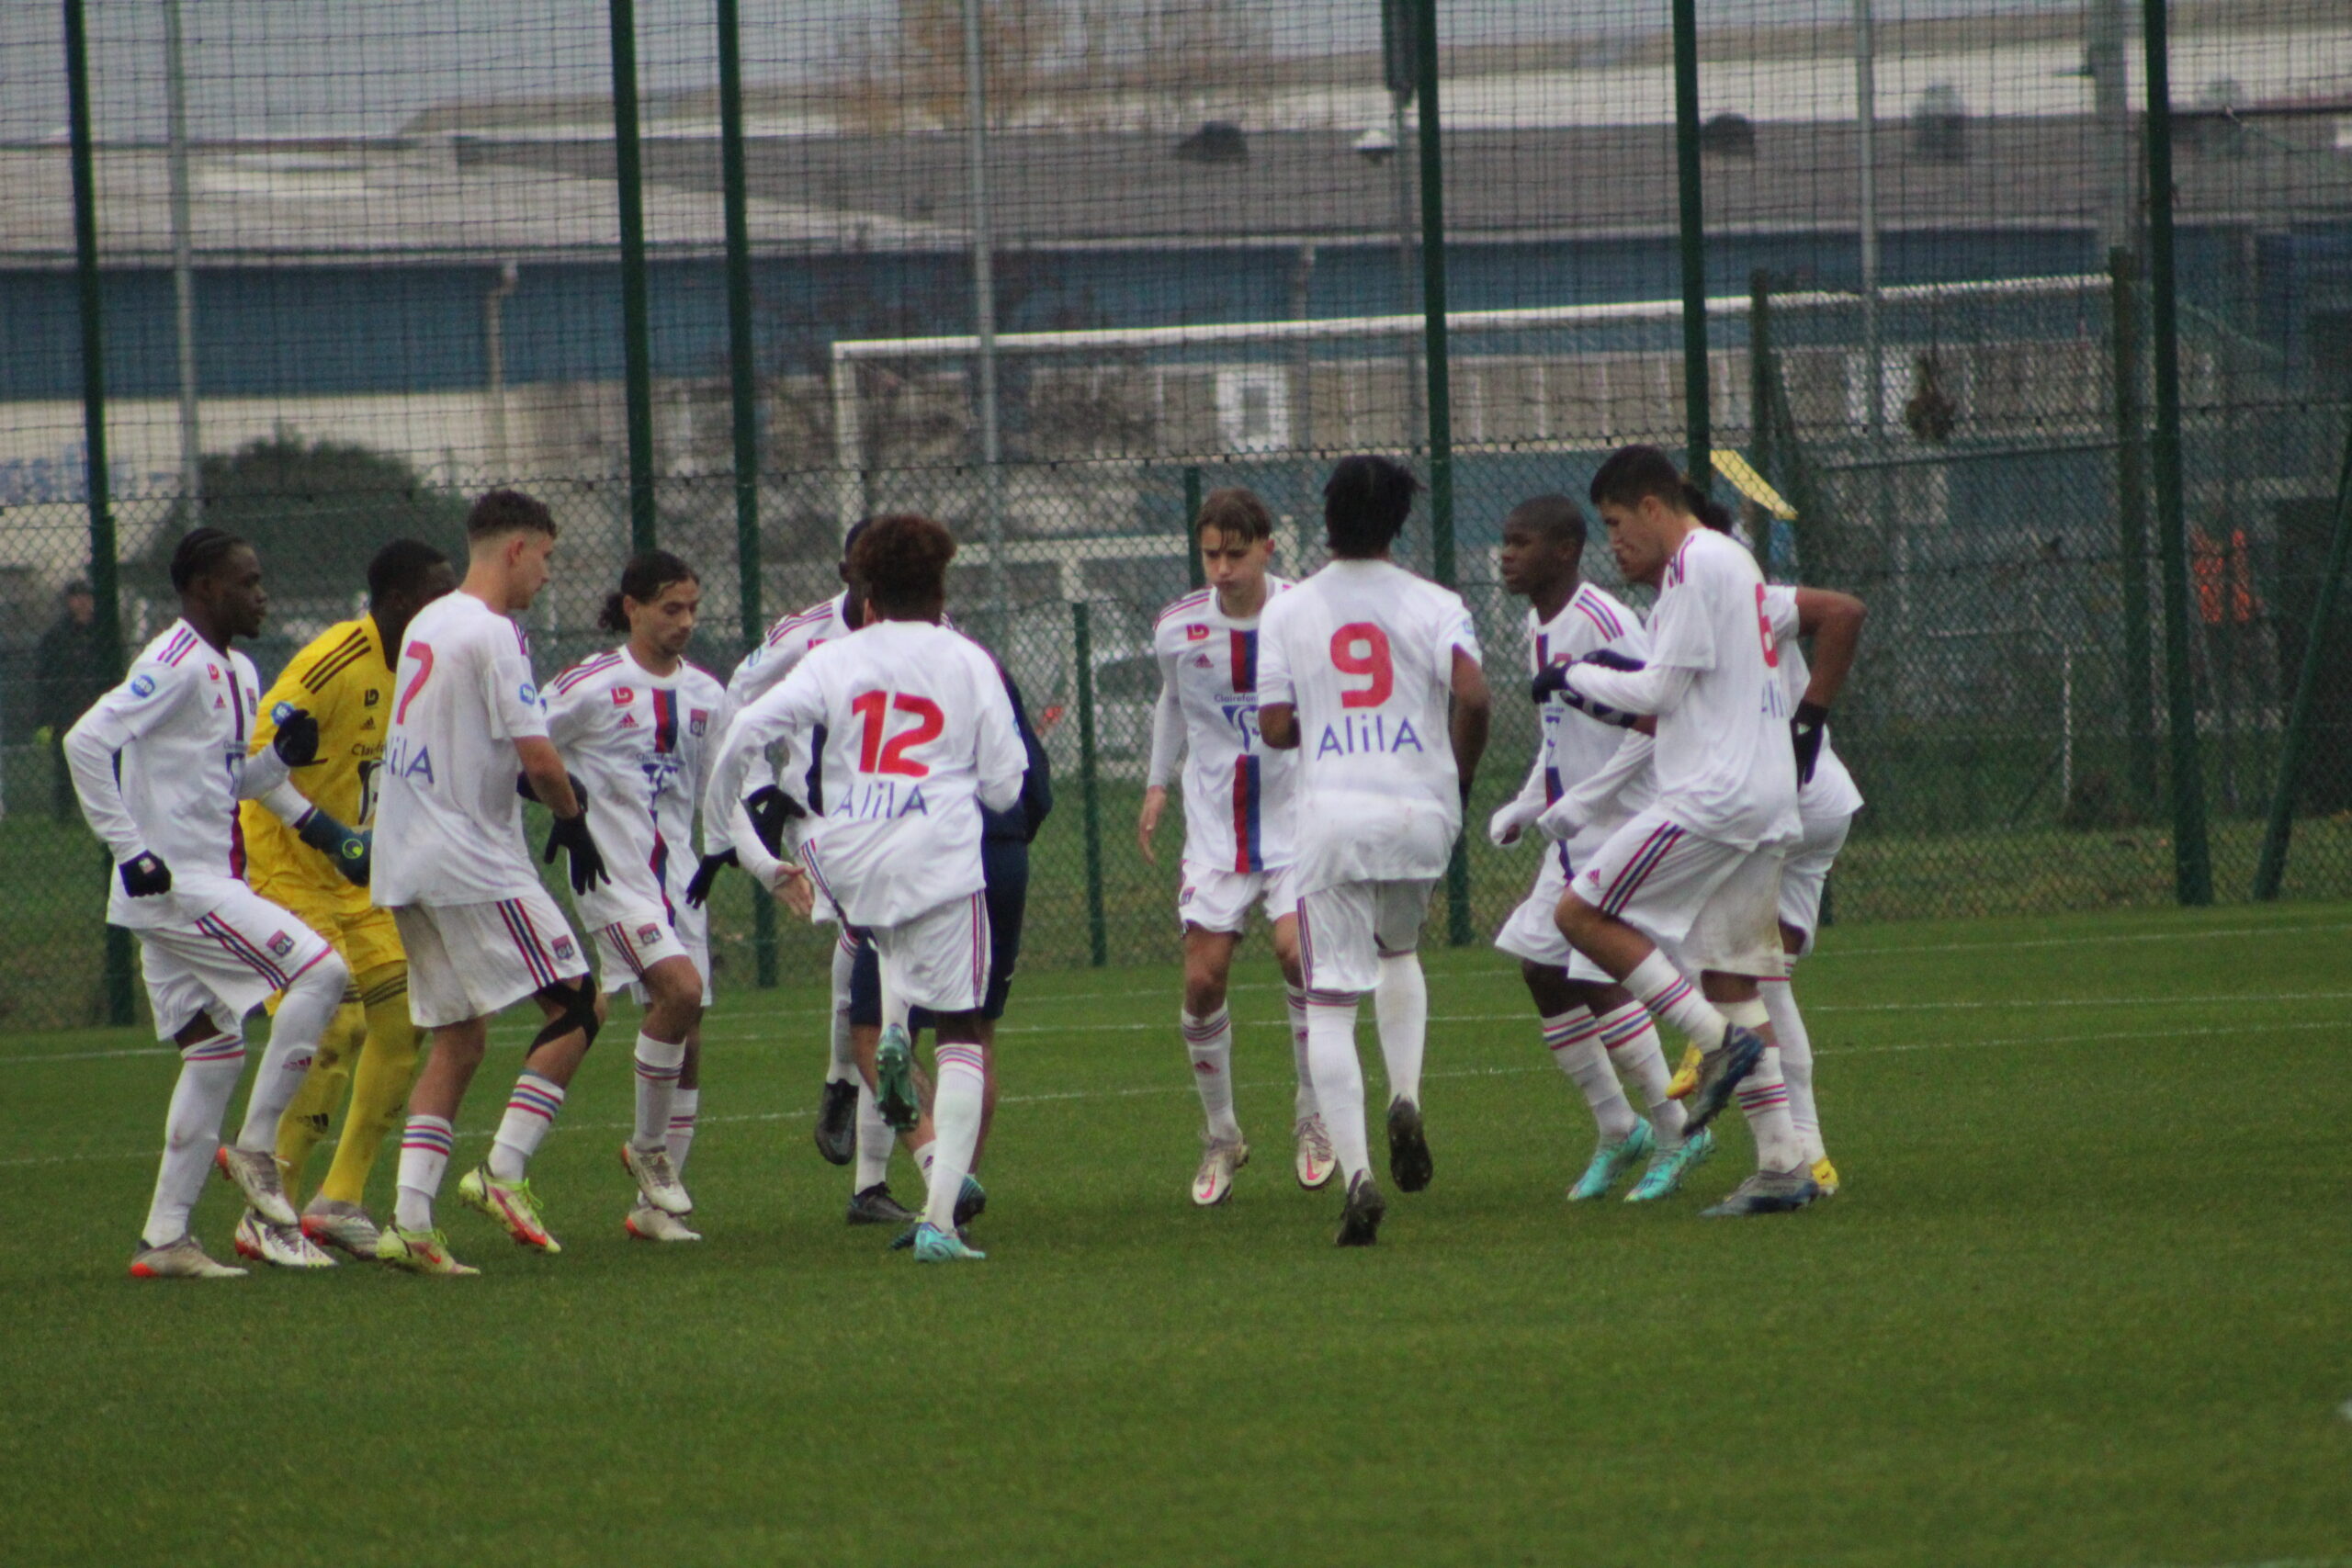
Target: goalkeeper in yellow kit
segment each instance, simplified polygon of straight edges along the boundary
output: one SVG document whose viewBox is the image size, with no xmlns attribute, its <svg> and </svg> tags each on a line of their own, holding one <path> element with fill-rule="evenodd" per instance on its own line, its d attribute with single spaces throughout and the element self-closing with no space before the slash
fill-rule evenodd
<svg viewBox="0 0 2352 1568">
<path fill-rule="evenodd" d="M 303 1169 L 349 1085 L 351 1097 L 339 1145 L 326 1179 L 301 1214 L 301 1231 L 312 1241 L 362 1258 L 374 1258 L 377 1228 L 364 1210 L 364 1190 L 378 1148 L 400 1118 L 416 1071 L 422 1035 L 409 1021 L 406 960 L 390 911 L 372 907 L 365 884 L 379 764 L 390 719 L 401 637 L 419 608 L 456 588 L 458 578 L 447 557 L 428 545 L 403 538 L 383 547 L 368 568 L 368 614 L 330 627 L 294 658 L 263 698 L 253 734 L 254 746 L 267 746 L 280 708 L 300 708 L 314 716 L 321 730 L 318 762 L 294 783 L 313 808 L 290 826 L 254 800 L 240 808 L 248 881 L 256 892 L 290 910 L 335 947 L 352 976 L 342 1006 L 321 1040 L 310 1072 L 280 1122 L 277 1155 L 289 1198 L 298 1196 Z"/>
</svg>

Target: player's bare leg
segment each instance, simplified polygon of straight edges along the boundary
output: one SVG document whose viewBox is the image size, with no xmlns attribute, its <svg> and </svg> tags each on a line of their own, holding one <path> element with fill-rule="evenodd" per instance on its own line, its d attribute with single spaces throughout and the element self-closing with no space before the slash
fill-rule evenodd
<svg viewBox="0 0 2352 1568">
<path fill-rule="evenodd" d="M 1249 1150 L 1235 1113 L 1231 1066 L 1233 1030 L 1227 1002 L 1232 957 L 1239 939 L 1238 932 L 1212 931 L 1189 923 L 1184 931 L 1184 987 L 1181 1025 L 1204 1119 L 1204 1154 L 1191 1189 L 1194 1204 L 1206 1207 L 1223 1203 L 1229 1196 L 1235 1173 L 1247 1163 Z"/>
<path fill-rule="evenodd" d="M 1296 1087 L 1294 1110 L 1295 1168 L 1299 1186 L 1311 1191 L 1328 1185 L 1339 1168 L 1316 1093 L 1308 1058 L 1306 991 L 1295 912 L 1274 920 L 1272 931 L 1272 948 L 1284 980 L 1286 1021 L 1293 1046 Z"/>
<path fill-rule="evenodd" d="M 499 1125 L 488 1160 L 460 1181 L 460 1194 L 470 1205 L 498 1220 L 518 1244 L 551 1253 L 562 1250 L 546 1225 L 538 1200 L 528 1180 L 528 1165 L 561 1109 L 569 1085 L 606 1016 L 606 1000 L 584 976 L 546 987 L 533 997 L 547 1021 L 529 1050 Z"/>
<path fill-rule="evenodd" d="M 690 958 L 673 954 L 647 967 L 640 977 L 648 1002 L 635 1047 L 635 1115 L 632 1134 L 622 1149 L 623 1164 L 635 1179 L 644 1203 L 675 1217 L 692 1212 L 692 1201 L 668 1157 L 670 1119 L 691 1034 L 699 1027 L 703 978 Z"/>
</svg>

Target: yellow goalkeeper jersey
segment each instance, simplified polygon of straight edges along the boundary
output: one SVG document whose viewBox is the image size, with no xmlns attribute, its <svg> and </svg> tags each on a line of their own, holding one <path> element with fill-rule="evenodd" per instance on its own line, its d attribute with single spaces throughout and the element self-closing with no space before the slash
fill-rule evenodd
<svg viewBox="0 0 2352 1568">
<path fill-rule="evenodd" d="M 269 744 L 277 728 L 272 716 L 281 704 L 307 709 L 321 726 L 319 761 L 290 774 L 296 790 L 330 816 L 352 828 L 372 828 L 379 767 L 391 705 L 395 672 L 385 658 L 379 628 L 370 615 L 332 626 L 296 655 L 262 699 L 252 739 L 254 751 Z M 250 883 L 258 893 L 284 903 L 305 899 L 355 917 L 369 908 L 368 890 L 345 881 L 323 853 L 305 844 L 261 802 L 249 799 L 239 808 Z"/>
</svg>

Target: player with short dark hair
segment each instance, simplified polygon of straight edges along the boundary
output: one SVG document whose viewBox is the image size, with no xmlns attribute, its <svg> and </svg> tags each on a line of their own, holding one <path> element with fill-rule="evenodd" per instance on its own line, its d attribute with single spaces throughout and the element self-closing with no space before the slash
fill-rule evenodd
<svg viewBox="0 0 2352 1568">
<path fill-rule="evenodd" d="M 1294 1119 L 1297 1180 L 1310 1190 L 1327 1184 L 1337 1168 L 1306 1066 L 1306 987 L 1298 961 L 1296 900 L 1290 889 L 1294 756 L 1264 746 L 1257 728 L 1260 621 L 1266 604 L 1292 584 L 1268 571 L 1274 547 L 1272 514 L 1253 491 L 1226 487 L 1205 496 L 1193 530 L 1208 585 L 1175 600 L 1159 613 L 1151 641 L 1162 679 L 1136 839 L 1146 858 L 1157 862 L 1152 841 L 1180 753 L 1187 758 L 1182 778 L 1184 836 L 1178 911 L 1183 937 L 1185 973 L 1180 1024 L 1204 1116 L 1204 1153 L 1191 1190 L 1195 1205 L 1225 1202 L 1250 1152 L 1234 1109 L 1232 1020 L 1226 1005 L 1231 964 L 1251 905 L 1261 903 L 1283 977 L 1296 1082 Z"/>
<path fill-rule="evenodd" d="M 1532 889 L 1495 938 L 1498 949 L 1518 958 L 1552 1059 L 1586 1097 L 1599 1130 L 1600 1145 L 1568 1195 L 1571 1201 L 1597 1201 L 1645 1155 L 1650 1168 L 1628 1197 L 1636 1201 L 1666 1196 L 1713 1147 L 1710 1134 L 1684 1139 L 1682 1109 L 1671 1097 L 1668 1067 L 1645 1009 L 1562 938 L 1553 914 L 1577 867 L 1597 852 L 1613 828 L 1648 801 L 1650 739 L 1576 711 L 1552 691 L 1536 696 L 1541 735 L 1521 794 L 1494 812 L 1488 833 L 1498 847 L 1512 844 L 1573 793 L 1621 776 L 1607 803 L 1547 844 Z M 1498 573 L 1506 590 L 1527 598 L 1532 674 L 1541 680 L 1597 649 L 1641 659 L 1647 651 L 1647 634 L 1633 610 L 1581 577 L 1588 526 L 1583 511 L 1566 496 L 1543 495 L 1520 503 L 1503 522 Z M 1640 1089 L 1650 1117 L 1645 1121 L 1628 1103 L 1620 1077 Z"/>
<path fill-rule="evenodd" d="M 1656 447 L 1630 446 L 1611 455 L 1590 485 L 1619 566 L 1629 581 L 1659 581 L 1648 657 L 1636 667 L 1589 656 L 1564 670 L 1557 684 L 1566 700 L 1600 716 L 1654 716 L 1657 800 L 1625 823 L 1578 869 L 1555 916 L 1566 941 L 1702 1049 L 1702 1069 L 1686 1107 L 1690 1129 L 1704 1128 L 1736 1093 L 1757 1140 L 1758 1171 L 1709 1214 L 1757 1214 L 1799 1208 L 1818 1197 L 1790 1115 L 1787 1089 L 1758 980 L 1783 969 L 1774 918 L 1785 851 L 1800 839 L 1794 754 L 1762 576 L 1747 549 L 1704 526 L 1697 513 L 1704 501 Z M 1669 950 L 1699 976 L 1694 987 Z"/>
<path fill-rule="evenodd" d="M 740 713 L 714 765 L 709 810 L 737 813 L 747 777 L 772 742 L 784 746 L 786 760 L 774 783 L 797 818 L 797 867 L 770 854 L 743 818 L 730 821 L 730 839 L 746 870 L 775 890 L 806 872 L 848 923 L 873 931 L 885 994 L 893 1007 L 929 1009 L 937 1026 L 933 1114 L 937 1130 L 925 1214 L 912 1243 L 920 1261 L 959 1261 L 981 1258 L 957 1236 L 954 1216 L 979 1135 L 989 1088 L 980 1016 L 990 984 L 980 810 L 1009 810 L 1019 799 L 1026 760 L 1002 679 L 986 651 L 940 624 L 954 540 L 940 524 L 914 515 L 876 519 L 850 553 L 850 574 L 865 596 L 868 625 L 855 636 L 813 649 L 784 682 Z M 913 1110 L 912 1057 L 902 1021 L 886 1026 L 877 1054 L 876 1100 Z"/>
<path fill-rule="evenodd" d="M 1391 1096 L 1387 1117 L 1391 1176 L 1406 1192 L 1426 1189 L 1433 1173 L 1419 1100 L 1428 1002 L 1416 950 L 1430 898 L 1449 861 L 1487 734 L 1489 703 L 1475 627 L 1460 596 L 1396 566 L 1388 556 L 1418 484 L 1399 463 L 1360 456 L 1339 463 L 1324 492 L 1331 565 L 1268 604 L 1261 625 L 1259 722 L 1268 746 L 1299 750 L 1295 871 L 1314 1088 L 1348 1189 L 1338 1244 L 1372 1245 L 1386 1206 L 1371 1174 L 1355 1024 L 1362 996 L 1379 989 L 1378 1031 Z"/>
<path fill-rule="evenodd" d="M 491 491 L 469 512 L 468 567 L 459 589 L 425 607 L 411 624 L 401 654 L 385 759 L 370 895 L 393 913 L 409 960 L 411 1020 L 435 1032 L 432 1055 L 414 1089 L 401 1146 L 394 1223 L 383 1230 L 378 1257 L 405 1269 L 447 1276 L 478 1272 L 454 1259 L 433 1209 L 453 1148 L 453 1122 L 485 1051 L 489 1018 L 528 996 L 547 1021 L 531 1043 L 487 1162 L 460 1180 L 461 1199 L 499 1221 L 519 1244 L 558 1253 L 527 1177 L 528 1164 L 563 1102 L 567 1086 L 603 1022 L 602 999 L 588 982 L 586 955 L 540 883 L 523 834 L 522 797 L 536 797 L 555 814 L 546 858 L 566 850 L 575 894 L 607 877 L 585 814 L 552 741 L 530 661 L 527 637 L 513 616 L 528 608 L 547 581 L 558 528 L 545 505 L 514 491 Z"/>
<path fill-rule="evenodd" d="M 135 659 L 126 679 L 74 724 L 64 746 L 84 814 L 117 861 L 107 919 L 137 933 L 156 1035 L 175 1044 L 183 1061 L 168 1114 L 166 1147 L 131 1272 L 136 1277 L 231 1278 L 243 1271 L 213 1262 L 188 1227 L 209 1167 L 216 1164 L 243 1193 L 275 1261 L 314 1267 L 333 1261 L 302 1242 L 273 1156 L 281 1120 L 344 994 L 348 970 L 322 935 L 247 886 L 238 802 L 279 791 L 293 770 L 317 761 L 321 729 L 310 714 L 291 707 L 279 716 L 271 745 L 248 752 L 261 694 L 255 667 L 232 641 L 257 634 L 268 607 L 257 555 L 242 538 L 205 526 L 181 538 L 169 563 L 182 614 Z M 243 1068 L 244 1017 L 275 992 L 285 992 L 234 1145 L 220 1143 L 222 1120 Z"/>
<path fill-rule="evenodd" d="M 575 891 L 574 905 L 597 948 L 603 992 L 629 987 L 644 1011 L 635 1047 L 635 1118 L 620 1157 L 639 1185 L 639 1199 L 623 1222 L 629 1235 L 659 1242 L 698 1240 L 684 1218 L 694 1207 L 682 1178 L 699 1109 L 700 1020 L 713 998 L 707 911 L 688 896 L 697 867 L 693 838 L 712 755 L 729 716 L 725 692 L 715 678 L 685 660 L 702 599 L 699 579 L 685 560 L 658 548 L 633 556 L 599 615 L 602 628 L 625 635 L 623 644 L 573 664 L 548 684 L 548 735 L 590 805 L 609 881 Z M 705 839 L 723 852 L 724 829 L 706 818 Z"/>
<path fill-rule="evenodd" d="M 280 1122 L 276 1153 L 290 1198 L 299 1198 L 304 1168 L 348 1089 L 349 1102 L 329 1174 L 301 1213 L 303 1236 L 356 1258 L 373 1259 L 379 1232 L 364 1207 L 365 1189 L 382 1140 L 397 1123 L 417 1069 L 422 1038 L 409 1017 L 406 961 L 391 914 L 372 905 L 367 893 L 376 800 L 401 637 L 418 610 L 456 588 L 456 572 L 445 554 L 420 540 L 398 539 L 383 547 L 368 566 L 369 607 L 366 615 L 331 626 L 296 655 L 265 695 L 251 743 L 256 751 L 274 739 L 277 711 L 300 707 L 313 714 L 322 729 L 321 761 L 294 777 L 301 808 L 282 818 L 265 802 L 249 801 L 241 808 L 250 881 L 257 892 L 291 910 L 333 944 L 351 976 L 343 1004 L 319 1045 L 304 1083 Z"/>
<path fill-rule="evenodd" d="M 888 1161 L 896 1137 L 880 1115 L 859 1070 L 860 1051 L 870 1056 L 879 1037 L 881 1019 L 864 1010 L 854 976 L 858 964 L 873 964 L 869 941 L 843 926 L 833 948 L 829 1060 L 813 1138 L 826 1161 L 854 1167 L 846 1218 L 850 1224 L 904 1224 L 913 1217 L 890 1193 L 888 1184 Z M 849 555 L 871 520 L 861 519 L 846 531 L 837 571 L 843 589 L 831 598 L 779 618 L 736 668 L 728 683 L 729 697 L 737 712 L 782 682 L 814 648 L 849 637 L 865 623 L 863 592 L 850 572 Z M 785 896 L 796 912 L 820 923 L 837 920 L 837 911 L 803 879 L 788 884 Z"/>
</svg>

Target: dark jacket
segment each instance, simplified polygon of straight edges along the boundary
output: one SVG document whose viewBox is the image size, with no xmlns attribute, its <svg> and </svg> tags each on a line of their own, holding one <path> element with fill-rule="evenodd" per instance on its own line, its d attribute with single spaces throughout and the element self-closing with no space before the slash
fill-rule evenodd
<svg viewBox="0 0 2352 1568">
<path fill-rule="evenodd" d="M 34 723 L 62 735 L 108 690 L 107 665 L 96 622 L 85 626 L 64 614 L 44 632 L 36 646 L 34 666 Z"/>
<path fill-rule="evenodd" d="M 1027 758 L 1021 794 L 1017 803 L 1002 811 L 991 811 L 983 806 L 984 839 L 1032 842 L 1052 809 L 1051 767 L 1049 759 L 1028 717 L 1017 683 L 1000 662 L 999 666 Z"/>
</svg>

